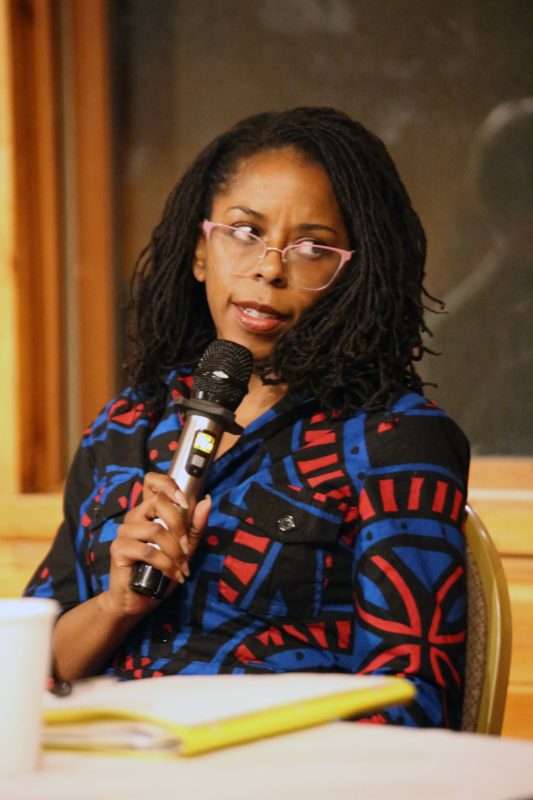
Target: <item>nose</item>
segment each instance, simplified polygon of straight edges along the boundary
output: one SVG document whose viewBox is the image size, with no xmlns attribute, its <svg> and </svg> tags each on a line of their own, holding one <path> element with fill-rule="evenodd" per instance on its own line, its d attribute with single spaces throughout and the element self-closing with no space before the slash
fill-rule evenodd
<svg viewBox="0 0 533 800">
<path fill-rule="evenodd" d="M 283 257 L 283 250 L 273 247 L 268 247 L 263 256 L 258 263 L 254 275 L 255 280 L 264 280 L 268 283 L 278 287 L 282 287 L 287 285 L 287 279 Z"/>
</svg>

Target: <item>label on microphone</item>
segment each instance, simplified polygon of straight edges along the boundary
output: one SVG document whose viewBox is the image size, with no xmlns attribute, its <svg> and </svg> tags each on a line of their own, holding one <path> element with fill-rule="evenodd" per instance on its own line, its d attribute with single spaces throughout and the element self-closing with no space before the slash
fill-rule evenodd
<svg viewBox="0 0 533 800">
<path fill-rule="evenodd" d="M 216 438 L 208 430 L 199 430 L 195 435 L 193 443 L 186 466 L 186 470 L 192 475 L 196 477 L 201 477 L 210 460 L 216 445 Z"/>
<path fill-rule="evenodd" d="M 193 450 L 209 455 L 212 453 L 216 442 L 215 438 L 209 431 L 204 430 L 198 431 L 194 439 L 193 446 Z"/>
</svg>

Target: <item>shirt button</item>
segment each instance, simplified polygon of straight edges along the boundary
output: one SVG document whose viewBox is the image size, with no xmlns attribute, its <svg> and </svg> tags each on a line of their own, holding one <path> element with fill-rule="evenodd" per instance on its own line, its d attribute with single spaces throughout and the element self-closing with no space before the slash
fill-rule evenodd
<svg viewBox="0 0 533 800">
<path fill-rule="evenodd" d="M 280 532 L 286 532 L 296 528 L 296 524 L 293 514 L 288 514 L 280 517 L 277 521 L 277 527 Z"/>
</svg>

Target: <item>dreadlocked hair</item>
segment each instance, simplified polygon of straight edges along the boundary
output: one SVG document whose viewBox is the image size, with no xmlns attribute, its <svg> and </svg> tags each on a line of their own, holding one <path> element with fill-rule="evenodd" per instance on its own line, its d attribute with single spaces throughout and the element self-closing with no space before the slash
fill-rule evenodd
<svg viewBox="0 0 533 800">
<path fill-rule="evenodd" d="M 414 365 L 428 350 L 422 342 L 423 333 L 430 332 L 424 320 L 425 299 L 438 303 L 423 287 L 426 244 L 424 231 L 394 164 L 381 140 L 347 115 L 330 108 L 304 107 L 280 112 L 268 112 L 249 117 L 215 139 L 200 154 L 168 197 L 160 223 L 136 264 L 132 284 L 129 375 L 134 386 L 151 396 L 160 392 L 165 374 L 178 365 L 195 364 L 216 334 L 207 303 L 204 285 L 194 278 L 192 268 L 201 221 L 209 216 L 214 196 L 227 185 L 242 160 L 262 151 L 291 147 L 324 168 L 330 180 L 355 254 L 330 288 L 305 310 L 294 326 L 278 338 L 268 361 L 255 366 L 265 382 L 285 382 L 290 390 L 319 398 L 323 409 L 339 413 L 385 408 L 402 389 L 421 391 L 423 385 Z"/>
</svg>

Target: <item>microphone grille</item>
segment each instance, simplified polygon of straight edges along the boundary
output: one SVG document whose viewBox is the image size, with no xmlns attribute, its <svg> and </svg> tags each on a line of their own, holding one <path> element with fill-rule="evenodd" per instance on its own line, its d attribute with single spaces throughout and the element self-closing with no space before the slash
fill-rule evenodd
<svg viewBox="0 0 533 800">
<path fill-rule="evenodd" d="M 205 350 L 194 374 L 192 391 L 195 398 L 207 400 L 234 411 L 243 399 L 248 390 L 248 385 L 252 371 L 253 361 L 251 352 L 243 346 L 231 341 L 220 339 L 216 339 Z"/>
</svg>

